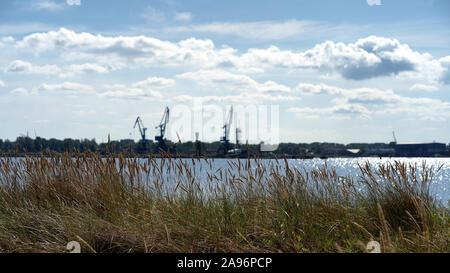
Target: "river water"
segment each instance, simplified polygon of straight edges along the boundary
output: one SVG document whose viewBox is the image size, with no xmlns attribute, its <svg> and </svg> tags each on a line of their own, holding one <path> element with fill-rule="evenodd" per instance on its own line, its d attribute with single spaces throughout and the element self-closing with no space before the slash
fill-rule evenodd
<svg viewBox="0 0 450 273">
<path fill-rule="evenodd" d="M 358 164 L 364 165 L 367 161 L 376 171 L 380 165 L 396 161 L 408 164 L 416 165 L 419 172 L 424 161 L 427 168 L 431 167 L 434 172 L 434 176 L 430 186 L 430 191 L 437 200 L 448 206 L 450 205 L 450 158 L 382 158 L 368 157 L 366 158 L 337 158 L 321 159 L 317 158 L 313 159 L 287 159 L 290 169 L 295 168 L 306 171 L 317 170 L 325 166 L 329 169 L 335 169 L 339 176 L 351 177 L 357 179 L 362 175 Z M 196 177 L 207 180 L 207 174 L 215 173 L 219 170 L 224 170 L 229 169 L 230 163 L 238 159 L 213 159 L 211 166 L 202 160 L 200 164 L 196 161 L 195 167 L 192 168 L 196 170 Z M 274 163 L 275 159 L 261 159 L 260 164 L 267 165 Z M 283 159 L 278 159 L 277 165 L 284 169 L 285 163 Z M 192 159 L 185 159 L 186 163 L 192 166 Z M 247 161 L 241 159 L 241 165 Z M 254 163 L 252 169 L 257 168 Z M 231 170 L 236 171 L 235 168 Z"/>
<path fill-rule="evenodd" d="M 396 161 L 409 164 L 417 165 L 419 171 L 424 161 L 428 168 L 432 168 L 435 172 L 430 188 L 431 192 L 435 198 L 443 204 L 449 206 L 450 204 L 450 158 L 381 158 L 369 157 L 367 158 L 337 158 L 321 159 L 317 158 L 313 159 L 287 159 L 290 168 L 296 168 L 302 171 L 306 171 L 317 170 L 325 166 L 329 169 L 335 169 L 339 176 L 351 177 L 357 179 L 361 176 L 361 172 L 358 163 L 362 165 L 368 162 L 376 171 L 380 165 Z M 190 159 L 182 159 L 194 172 L 194 176 L 205 186 L 208 182 L 208 175 L 216 174 L 220 171 L 230 170 L 237 173 L 237 168 L 230 168 L 230 165 L 237 164 L 238 159 L 218 159 L 214 159 L 195 161 L 194 162 Z M 283 159 L 279 160 L 276 164 L 275 159 L 259 159 L 258 163 L 268 166 L 272 164 L 278 165 L 281 170 L 285 167 L 285 163 Z M 165 178 L 169 181 L 175 181 L 169 173 Z M 245 164 L 247 160 L 240 159 L 241 164 Z M 256 169 L 256 164 L 251 164 L 251 169 Z M 148 159 L 141 159 L 139 161 L 143 163 Z M 156 159 L 158 165 L 161 159 Z"/>
</svg>

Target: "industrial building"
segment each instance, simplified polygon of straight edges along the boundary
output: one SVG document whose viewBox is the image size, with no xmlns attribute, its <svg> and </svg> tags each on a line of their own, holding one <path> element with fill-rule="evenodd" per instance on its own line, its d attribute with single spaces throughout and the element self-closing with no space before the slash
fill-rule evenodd
<svg viewBox="0 0 450 273">
<path fill-rule="evenodd" d="M 401 143 L 395 144 L 395 152 L 396 156 L 416 157 L 431 156 L 442 154 L 446 154 L 446 144 L 433 142 L 434 143 Z"/>
</svg>

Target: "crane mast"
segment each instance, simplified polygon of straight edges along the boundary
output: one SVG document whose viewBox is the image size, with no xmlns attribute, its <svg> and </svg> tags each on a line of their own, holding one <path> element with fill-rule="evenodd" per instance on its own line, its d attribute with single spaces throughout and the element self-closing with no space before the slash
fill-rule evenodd
<svg viewBox="0 0 450 273">
<path fill-rule="evenodd" d="M 144 144 L 147 140 L 146 139 L 146 132 L 147 128 L 145 128 L 142 121 L 140 117 L 138 116 L 134 124 L 133 129 L 136 128 L 137 125 L 142 139 L 142 141 Z"/>
<path fill-rule="evenodd" d="M 167 147 L 164 137 L 166 131 L 166 127 L 169 121 L 169 108 L 167 107 L 166 106 L 163 116 L 159 125 L 154 128 L 159 129 L 159 136 L 157 136 L 156 135 L 155 140 L 158 141 L 158 147 L 164 151 L 167 151 Z"/>
<path fill-rule="evenodd" d="M 220 141 L 222 144 L 224 154 L 227 154 L 228 150 L 230 150 L 230 144 L 229 135 L 232 121 L 233 113 L 233 106 L 231 106 L 227 122 L 225 123 L 223 127 L 224 131 L 224 135 L 220 140 Z"/>
</svg>

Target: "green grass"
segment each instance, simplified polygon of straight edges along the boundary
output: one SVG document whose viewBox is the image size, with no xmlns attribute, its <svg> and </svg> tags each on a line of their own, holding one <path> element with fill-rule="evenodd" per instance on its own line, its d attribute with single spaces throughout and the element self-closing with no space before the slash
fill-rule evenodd
<svg viewBox="0 0 450 273">
<path fill-rule="evenodd" d="M 368 164 L 360 166 L 361 174 L 357 180 L 338 176 L 334 170 L 320 169 L 307 172 L 293 168 L 283 168 L 281 162 L 275 161 L 269 166 L 263 166 L 258 159 L 229 162 L 228 167 L 210 175 L 207 180 L 208 188 L 202 189 L 195 177 L 194 169 L 179 159 L 167 158 L 160 162 L 150 157 L 146 162 L 118 155 L 118 169 L 112 158 L 102 159 L 99 155 L 85 153 L 73 158 L 67 154 L 25 158 L 14 161 L 9 158 L 0 159 L 0 252 L 65 252 L 67 243 L 74 240 L 82 241 L 82 252 L 364 252 L 368 240 L 380 241 L 383 252 L 449 252 L 449 209 L 436 202 L 428 190 L 436 170 L 394 162 L 375 169 Z M 213 162 L 205 158 L 192 160 L 191 165 L 203 161 L 209 165 Z M 168 191 L 163 186 L 170 182 L 176 188 Z M 153 178 L 146 178 L 141 174 L 152 174 Z M 366 191 L 358 190 L 364 184 Z"/>
</svg>

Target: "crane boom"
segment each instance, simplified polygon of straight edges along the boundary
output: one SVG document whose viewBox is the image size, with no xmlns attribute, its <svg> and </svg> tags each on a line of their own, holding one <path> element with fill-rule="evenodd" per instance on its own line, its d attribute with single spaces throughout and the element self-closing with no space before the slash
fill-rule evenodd
<svg viewBox="0 0 450 273">
<path fill-rule="evenodd" d="M 159 136 L 157 136 L 156 135 L 155 140 L 158 141 L 158 145 L 159 149 L 166 151 L 167 151 L 167 146 L 165 142 L 164 137 L 166 131 L 166 127 L 169 121 L 169 109 L 170 108 L 166 107 L 160 123 L 159 125 L 154 128 L 158 129 L 159 127 Z"/>
<path fill-rule="evenodd" d="M 136 128 L 137 125 L 143 142 L 147 141 L 146 140 L 146 132 L 147 128 L 145 128 L 142 121 L 140 117 L 138 116 L 134 124 L 133 129 Z"/>
<path fill-rule="evenodd" d="M 165 134 L 167 123 L 168 125 L 169 119 L 169 109 L 167 106 L 164 112 L 163 116 L 159 125 L 155 127 L 156 129 L 159 128 L 160 130 L 160 136 L 163 138 Z"/>
</svg>

